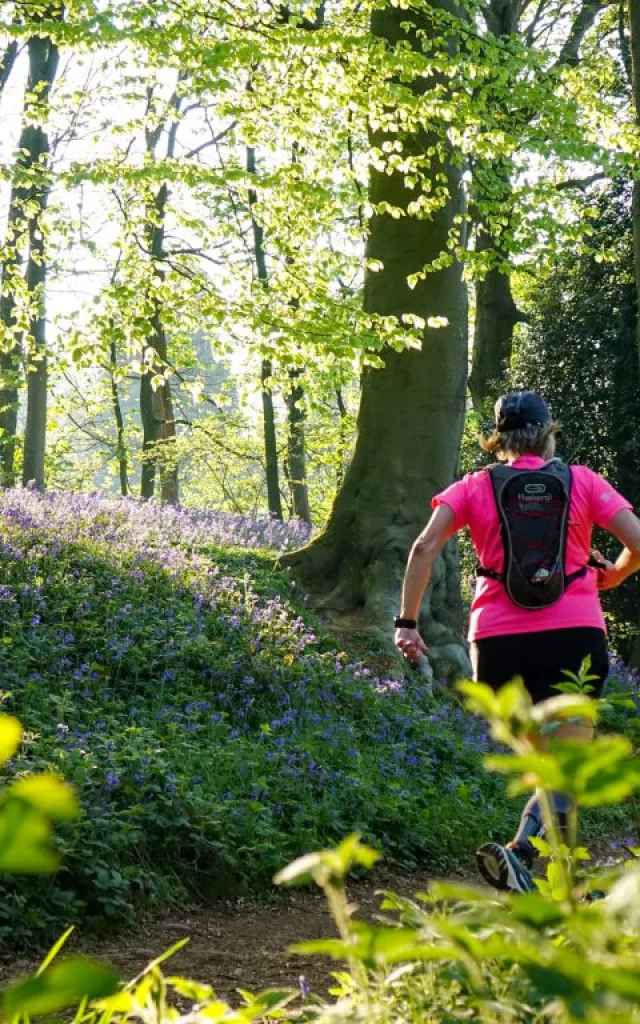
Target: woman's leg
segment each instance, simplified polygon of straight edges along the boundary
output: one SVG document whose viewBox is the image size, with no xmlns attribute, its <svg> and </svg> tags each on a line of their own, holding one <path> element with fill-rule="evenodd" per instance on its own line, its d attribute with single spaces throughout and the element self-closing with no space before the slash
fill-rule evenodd
<svg viewBox="0 0 640 1024">
<path fill-rule="evenodd" d="M 521 675 L 534 702 L 538 702 L 556 694 L 554 685 L 564 679 L 563 667 L 577 673 L 586 655 L 591 656 L 591 674 L 598 676 L 592 683 L 595 695 L 600 696 L 608 670 L 608 659 L 604 634 L 595 629 L 570 629 L 500 638 L 489 638 L 471 646 L 475 678 L 497 688 L 517 675 Z M 526 803 L 515 837 L 505 847 L 492 843 L 486 844 L 477 851 L 478 866 L 484 877 L 497 887 L 528 891 L 534 887 L 530 872 L 536 852 L 530 839 L 544 836 L 544 822 L 538 792 Z M 589 742 L 593 736 L 593 726 L 588 722 L 563 720 L 547 733 L 555 739 L 569 739 L 580 742 Z M 550 794 L 550 802 L 565 841 L 572 842 L 576 838 L 570 835 L 573 803 L 569 794 L 559 793 Z"/>
<path fill-rule="evenodd" d="M 545 826 L 538 791 L 536 791 L 525 806 L 514 838 L 506 845 L 510 848 L 521 852 L 530 867 L 537 852 L 529 840 L 535 837 L 543 838 L 545 831 Z M 571 835 L 571 822 L 574 803 L 570 795 L 562 792 L 551 792 L 550 802 L 560 833 L 562 841 L 569 845 L 575 843 L 576 836 Z M 559 740 L 571 740 L 575 742 L 588 743 L 594 736 L 594 725 L 590 722 L 582 720 L 578 722 L 568 722 L 558 723 L 548 737 Z M 545 740 L 539 749 L 546 749 L 549 743 Z"/>
</svg>

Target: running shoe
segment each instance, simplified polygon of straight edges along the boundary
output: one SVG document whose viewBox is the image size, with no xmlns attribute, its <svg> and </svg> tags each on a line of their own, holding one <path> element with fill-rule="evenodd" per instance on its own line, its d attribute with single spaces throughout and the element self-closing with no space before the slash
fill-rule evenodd
<svg viewBox="0 0 640 1024">
<path fill-rule="evenodd" d="M 535 892 L 536 888 L 532 873 L 514 850 L 496 843 L 490 842 L 481 846 L 476 852 L 476 859 L 479 872 L 489 884 L 500 890 L 519 892 Z"/>
</svg>

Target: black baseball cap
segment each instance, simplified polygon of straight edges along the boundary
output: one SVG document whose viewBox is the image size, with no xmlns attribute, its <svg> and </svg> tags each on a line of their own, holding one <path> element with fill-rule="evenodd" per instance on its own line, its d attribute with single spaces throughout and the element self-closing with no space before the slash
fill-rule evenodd
<svg viewBox="0 0 640 1024">
<path fill-rule="evenodd" d="M 530 390 L 516 390 L 508 393 L 499 398 L 494 407 L 496 427 L 498 431 L 507 431 L 525 427 L 529 425 L 542 425 L 551 421 L 551 414 L 546 402 L 537 392 Z"/>
</svg>

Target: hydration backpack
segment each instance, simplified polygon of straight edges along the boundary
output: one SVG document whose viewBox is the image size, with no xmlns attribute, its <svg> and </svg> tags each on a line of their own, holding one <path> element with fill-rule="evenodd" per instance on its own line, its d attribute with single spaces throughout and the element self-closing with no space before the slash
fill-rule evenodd
<svg viewBox="0 0 640 1024">
<path fill-rule="evenodd" d="M 538 469 L 520 469 L 505 465 L 492 466 L 489 472 L 500 521 L 504 555 L 503 573 L 482 566 L 477 573 L 503 582 L 510 599 L 520 607 L 532 610 L 545 607 L 559 600 L 568 584 L 587 573 L 586 566 L 567 576 L 565 569 L 566 541 L 572 479 L 570 467 L 555 458 Z"/>
</svg>

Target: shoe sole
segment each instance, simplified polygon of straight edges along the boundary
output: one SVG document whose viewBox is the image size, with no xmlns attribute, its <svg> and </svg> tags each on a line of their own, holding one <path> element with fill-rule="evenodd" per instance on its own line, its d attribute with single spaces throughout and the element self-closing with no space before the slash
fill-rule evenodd
<svg viewBox="0 0 640 1024">
<path fill-rule="evenodd" d="M 531 890 L 524 887 L 518 878 L 512 864 L 503 847 L 496 843 L 486 843 L 476 851 L 476 860 L 478 869 L 483 878 L 491 885 L 497 889 L 503 891 L 527 892 Z"/>
</svg>

